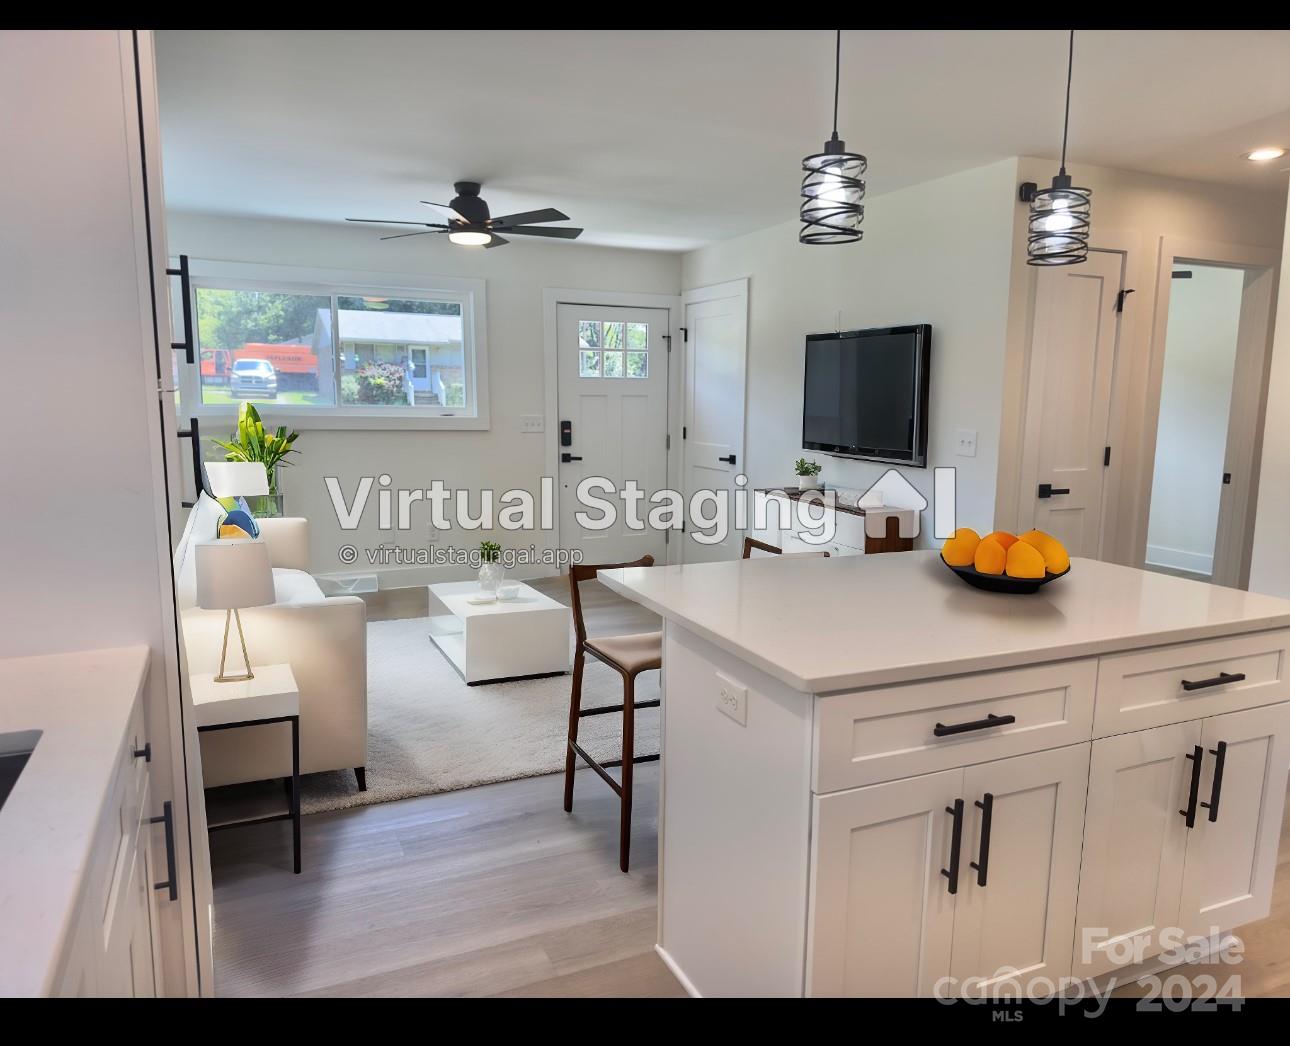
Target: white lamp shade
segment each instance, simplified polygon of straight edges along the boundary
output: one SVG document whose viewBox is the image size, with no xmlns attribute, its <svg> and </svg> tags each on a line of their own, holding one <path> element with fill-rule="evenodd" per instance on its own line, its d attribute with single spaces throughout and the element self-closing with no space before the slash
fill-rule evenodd
<svg viewBox="0 0 1290 1046">
<path fill-rule="evenodd" d="M 217 498 L 245 496 L 259 496 L 269 494 L 266 471 L 264 465 L 258 462 L 206 462 L 205 467 L 213 495 Z"/>
<path fill-rule="evenodd" d="M 237 609 L 272 604 L 275 600 L 272 571 L 267 544 L 263 541 L 245 539 L 202 542 L 195 546 L 197 606 L 207 609 Z"/>
</svg>

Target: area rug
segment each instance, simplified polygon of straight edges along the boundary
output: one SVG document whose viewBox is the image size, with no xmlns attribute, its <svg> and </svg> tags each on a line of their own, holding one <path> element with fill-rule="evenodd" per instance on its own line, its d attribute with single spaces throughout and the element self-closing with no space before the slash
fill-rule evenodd
<svg viewBox="0 0 1290 1046">
<path fill-rule="evenodd" d="M 565 676 L 468 687 L 429 639 L 429 617 L 368 623 L 368 732 L 367 791 L 359 792 L 351 771 L 307 775 L 302 781 L 302 811 L 306 814 L 372 804 L 503 781 L 552 773 L 563 769 L 571 676 Z M 612 714 L 582 719 L 579 742 L 598 760 L 613 759 L 621 753 L 621 716 Z M 589 660 L 584 674 L 583 707 L 618 704 L 622 701 L 621 676 L 602 664 Z M 636 754 L 655 754 L 659 751 L 660 709 L 650 708 L 636 713 Z M 637 701 L 659 697 L 659 672 L 647 672 L 637 678 Z"/>
</svg>

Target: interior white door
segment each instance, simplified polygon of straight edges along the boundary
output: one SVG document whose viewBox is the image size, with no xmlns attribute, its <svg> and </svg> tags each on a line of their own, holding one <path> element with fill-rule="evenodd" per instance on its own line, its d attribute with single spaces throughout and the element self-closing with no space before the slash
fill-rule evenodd
<svg viewBox="0 0 1290 1046">
<path fill-rule="evenodd" d="M 1073 555 L 1097 558 L 1101 555 L 1108 429 L 1119 325 L 1117 298 L 1122 285 L 1124 255 L 1118 252 L 1091 250 L 1085 263 L 1077 266 L 1041 269 L 1037 275 L 1031 341 L 1018 522 L 1020 530 L 1038 528 L 1057 536 Z"/>
<path fill-rule="evenodd" d="M 947 811 L 962 797 L 963 770 L 957 769 L 823 796 L 814 799 L 813 864 L 815 871 L 811 899 L 808 950 L 808 994 L 815 996 L 886 997 L 932 996 L 939 980 L 949 974 L 955 903 L 942 870 L 950 867 L 953 818 Z M 960 887 L 969 871 L 966 859 L 960 862 Z"/>
<path fill-rule="evenodd" d="M 687 505 L 696 492 L 711 490 L 731 497 L 736 489 L 735 479 L 745 468 L 744 452 L 748 297 L 746 279 L 687 292 L 684 297 L 685 363 L 683 441 L 683 484 Z M 681 558 L 684 563 L 739 558 L 742 535 L 730 526 L 724 540 L 712 545 L 695 540 L 695 529 L 688 523 Z M 711 533 L 711 527 L 699 532 Z"/>
<path fill-rule="evenodd" d="M 1201 742 L 1201 723 L 1196 721 L 1098 739 L 1092 745 L 1072 968 L 1076 977 L 1098 976 L 1122 964 L 1124 954 L 1136 947 L 1144 959 L 1160 951 L 1159 931 L 1177 926 L 1188 831 L 1181 810 L 1187 807 L 1194 753 Z"/>
<path fill-rule="evenodd" d="M 668 310 L 560 304 L 557 311 L 557 364 L 559 417 L 571 434 L 567 446 L 561 438 L 559 472 L 561 541 L 564 547 L 581 551 L 584 563 L 610 563 L 636 560 L 649 553 L 661 562 L 665 552 L 664 532 L 647 526 L 648 498 L 666 485 L 667 467 Z M 606 513 L 580 503 L 577 493 L 580 482 L 604 478 L 613 493 L 598 490 L 594 496 L 616 505 L 616 520 L 608 526 L 582 525 L 577 516 L 582 512 L 592 524 Z M 640 530 L 632 527 L 618 493 L 632 480 L 643 493 L 639 505 Z"/>
<path fill-rule="evenodd" d="M 1269 915 L 1290 758 L 1290 705 L 1281 704 L 1204 719 L 1202 738 L 1204 761 L 1195 826 L 1188 834 L 1179 926 L 1189 935 L 1207 936 Z"/>
<path fill-rule="evenodd" d="M 1070 974 L 1090 747 L 1088 743 L 981 764 L 966 769 L 963 790 L 968 815 L 963 834 L 963 878 L 956 904 L 951 973 L 959 985 L 971 978 L 983 978 L 981 988 L 989 992 L 995 984 L 1011 980 L 1024 986 L 1038 977 L 1054 983 Z"/>
</svg>

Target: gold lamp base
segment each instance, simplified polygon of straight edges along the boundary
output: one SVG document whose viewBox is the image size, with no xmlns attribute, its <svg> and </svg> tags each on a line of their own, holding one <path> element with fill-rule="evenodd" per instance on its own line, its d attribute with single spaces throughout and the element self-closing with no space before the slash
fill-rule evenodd
<svg viewBox="0 0 1290 1046">
<path fill-rule="evenodd" d="M 214 682 L 219 683 L 223 682 L 246 681 L 255 678 L 250 665 L 239 613 L 236 609 L 226 610 L 226 618 L 219 672 L 214 678 Z M 226 675 L 225 672 L 229 633 L 230 618 L 236 619 L 238 635 L 246 669 L 245 674 L 237 675 Z"/>
</svg>

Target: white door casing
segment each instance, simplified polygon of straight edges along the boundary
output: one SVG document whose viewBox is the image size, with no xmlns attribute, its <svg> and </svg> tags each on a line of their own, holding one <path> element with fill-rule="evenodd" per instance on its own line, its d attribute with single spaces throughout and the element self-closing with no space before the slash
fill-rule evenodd
<svg viewBox="0 0 1290 1046">
<path fill-rule="evenodd" d="M 1119 330 L 1117 299 L 1123 280 L 1124 256 L 1121 252 L 1090 250 L 1087 262 L 1079 266 L 1044 269 L 1037 274 L 1021 462 L 1018 531 L 1037 528 L 1058 536 L 1072 554 L 1099 559 L 1103 553 L 1103 519 L 1106 493 L 1104 454 L 1108 443 L 1111 398 Z M 1069 493 L 1038 497 L 1040 483 Z"/>
<path fill-rule="evenodd" d="M 668 313 L 666 309 L 617 307 L 560 303 L 557 307 L 557 356 L 558 420 L 571 424 L 571 445 L 561 445 L 558 469 L 561 541 L 565 548 L 581 550 L 584 563 L 628 562 L 650 553 L 661 563 L 665 552 L 664 532 L 650 528 L 630 529 L 616 494 L 596 494 L 619 505 L 618 520 L 612 527 L 598 530 L 580 525 L 576 516 L 582 511 L 594 519 L 601 513 L 580 503 L 576 495 L 579 483 L 587 477 L 605 477 L 619 491 L 628 480 L 634 480 L 643 493 L 637 512 L 644 524 L 649 508 L 648 498 L 667 483 Z M 611 339 L 627 338 L 629 329 L 639 338 L 641 324 L 646 328 L 644 348 L 581 346 L 579 325 L 583 323 L 595 324 L 602 339 L 608 326 L 615 329 Z M 645 376 L 629 376 L 629 364 L 639 367 L 644 352 Z M 586 366 L 579 366 L 586 353 Z"/>
<path fill-rule="evenodd" d="M 688 504 L 695 490 L 736 491 L 735 477 L 745 472 L 745 422 L 748 286 L 747 278 L 685 292 L 684 298 L 685 366 L 683 421 L 682 486 Z M 739 558 L 741 535 L 731 526 L 725 540 L 711 546 L 693 540 L 694 529 L 688 523 L 681 558 L 684 563 Z"/>
</svg>

